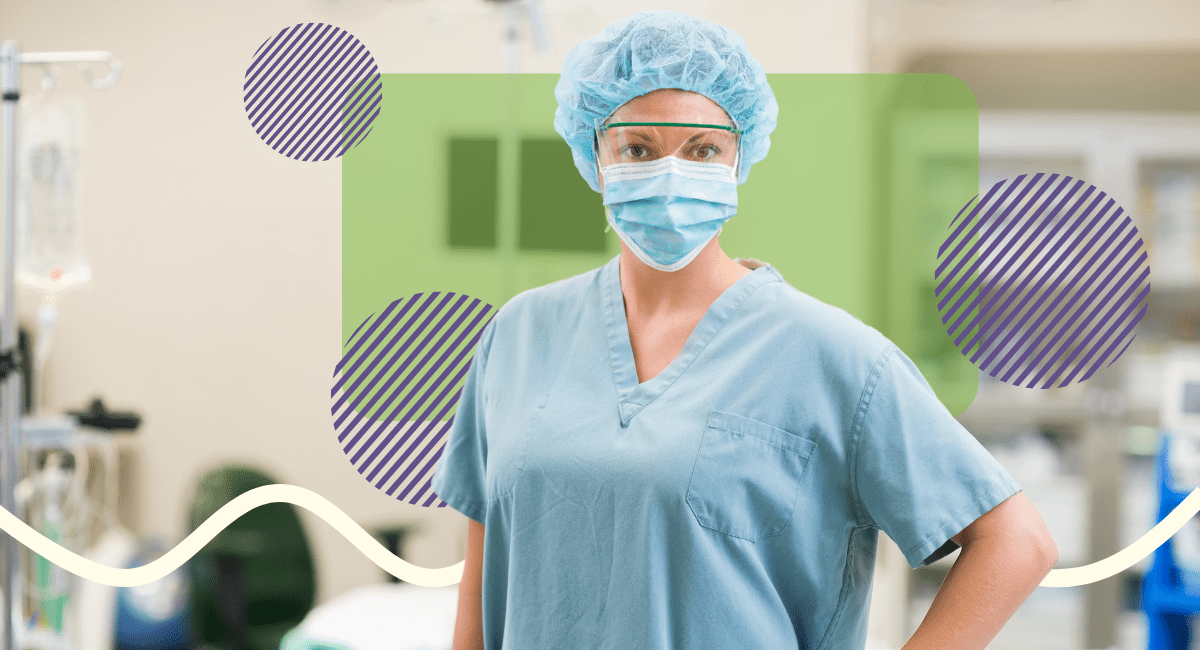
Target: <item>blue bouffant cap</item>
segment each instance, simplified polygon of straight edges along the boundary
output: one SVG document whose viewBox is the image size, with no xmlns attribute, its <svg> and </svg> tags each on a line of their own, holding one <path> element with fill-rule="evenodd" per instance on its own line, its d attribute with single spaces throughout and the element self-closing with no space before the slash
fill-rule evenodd
<svg viewBox="0 0 1200 650">
<path fill-rule="evenodd" d="M 746 182 L 750 166 L 766 157 L 779 108 L 767 80 L 764 67 L 750 55 L 744 40 L 737 33 L 709 21 L 676 11 L 649 11 L 615 21 L 594 37 L 580 42 L 568 53 L 555 92 L 558 103 L 554 121 L 555 129 L 571 147 L 574 161 L 582 176 L 595 191 L 600 192 L 593 148 L 596 118 L 606 118 L 631 99 L 659 89 L 672 88 L 701 93 L 723 108 L 742 131 L 739 184 Z"/>
</svg>

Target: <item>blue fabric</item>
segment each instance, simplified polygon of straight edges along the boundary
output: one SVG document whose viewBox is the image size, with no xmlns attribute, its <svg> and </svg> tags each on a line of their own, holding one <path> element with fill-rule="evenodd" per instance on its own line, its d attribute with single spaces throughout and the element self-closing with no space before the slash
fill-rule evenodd
<svg viewBox="0 0 1200 650">
<path fill-rule="evenodd" d="M 732 181 L 726 182 L 695 179 L 670 170 L 645 178 L 631 178 L 606 182 L 604 193 L 607 220 L 637 256 L 648 265 L 661 271 L 674 271 L 690 262 L 736 212 L 737 204 L 736 186 Z"/>
<path fill-rule="evenodd" d="M 484 524 L 483 617 L 486 648 L 656 649 L 743 648 L 861 649 L 865 642 L 867 607 L 878 529 L 896 541 L 913 567 L 930 560 L 959 531 L 1020 489 L 1010 476 L 944 408 L 910 360 L 886 338 L 845 312 L 794 289 L 768 264 L 741 278 L 712 304 L 675 360 L 657 376 L 639 384 L 632 356 L 616 258 L 599 269 L 522 293 L 504 305 L 481 337 L 432 486 L 455 509 Z"/>
<path fill-rule="evenodd" d="M 555 129 L 571 147 L 575 164 L 593 190 L 600 192 L 594 155 L 595 120 L 606 118 L 627 101 L 658 89 L 673 88 L 701 93 L 722 107 L 742 131 L 739 183 L 745 183 L 751 166 L 766 157 L 779 108 L 768 82 L 764 67 L 751 56 L 744 40 L 735 32 L 706 20 L 676 11 L 648 11 L 612 22 L 598 35 L 575 45 L 566 56 L 555 92 L 558 104 L 554 120 Z"/>
</svg>

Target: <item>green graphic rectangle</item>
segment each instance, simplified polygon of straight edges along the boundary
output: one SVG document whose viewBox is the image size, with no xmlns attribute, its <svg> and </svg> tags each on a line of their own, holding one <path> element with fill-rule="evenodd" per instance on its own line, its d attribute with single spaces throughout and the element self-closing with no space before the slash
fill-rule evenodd
<svg viewBox="0 0 1200 650">
<path fill-rule="evenodd" d="M 720 245 L 732 257 L 752 257 L 769 262 L 797 289 L 844 309 L 889 337 L 915 361 L 950 412 L 961 413 L 975 397 L 979 371 L 955 350 L 938 314 L 933 290 L 938 248 L 957 212 L 978 193 L 978 108 L 971 90 L 952 76 L 932 74 L 768 74 L 781 111 L 767 158 L 753 167 L 747 183 L 738 187 L 739 211 L 723 228 Z M 601 196 L 587 189 L 553 128 L 555 74 L 383 74 L 385 105 L 370 137 L 343 157 L 343 336 L 347 338 L 364 319 L 393 300 L 420 292 L 454 290 L 499 306 L 521 291 L 597 268 L 621 250 L 615 234 L 606 232 Z M 473 192 L 480 181 L 460 181 L 448 141 L 495 141 L 495 172 L 466 170 L 462 178 L 495 177 L 494 233 L 480 221 L 479 232 L 453 235 L 461 186 Z M 451 245 L 457 241 L 490 242 L 467 247 Z"/>
</svg>

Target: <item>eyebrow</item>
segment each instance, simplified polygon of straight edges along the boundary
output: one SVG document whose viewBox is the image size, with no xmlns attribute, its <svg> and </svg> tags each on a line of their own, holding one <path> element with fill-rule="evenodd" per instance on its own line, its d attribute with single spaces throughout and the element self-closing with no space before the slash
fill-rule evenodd
<svg viewBox="0 0 1200 650">
<path fill-rule="evenodd" d="M 636 131 L 625 131 L 627 137 L 633 136 L 639 138 L 643 141 L 648 142 L 654 142 L 653 138 L 643 133 Z M 702 138 L 707 134 L 704 133 L 697 133 L 686 140 L 683 144 L 688 144 Z"/>
<path fill-rule="evenodd" d="M 653 142 L 653 138 L 643 133 L 636 131 L 626 131 L 627 136 L 635 136 L 647 142 Z"/>
</svg>

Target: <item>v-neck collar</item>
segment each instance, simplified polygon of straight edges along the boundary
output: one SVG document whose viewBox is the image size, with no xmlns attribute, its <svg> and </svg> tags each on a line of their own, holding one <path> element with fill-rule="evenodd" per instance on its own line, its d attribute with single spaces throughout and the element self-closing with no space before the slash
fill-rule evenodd
<svg viewBox="0 0 1200 650">
<path fill-rule="evenodd" d="M 634 416 L 653 401 L 678 379 L 751 294 L 765 283 L 782 281 L 782 277 L 771 265 L 765 265 L 740 278 L 723 292 L 710 306 L 688 337 L 680 353 L 658 375 L 643 383 L 639 383 L 629 334 L 628 323 L 620 281 L 618 254 L 601 269 L 602 299 L 610 356 L 622 428 L 626 427 Z"/>
</svg>

